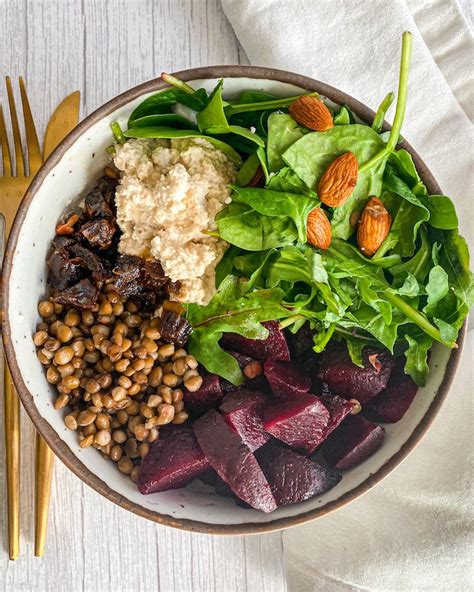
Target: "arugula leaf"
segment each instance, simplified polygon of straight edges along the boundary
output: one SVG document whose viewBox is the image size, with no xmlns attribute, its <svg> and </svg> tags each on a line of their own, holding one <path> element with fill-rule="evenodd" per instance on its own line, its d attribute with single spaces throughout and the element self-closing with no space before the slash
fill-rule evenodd
<svg viewBox="0 0 474 592">
<path fill-rule="evenodd" d="M 405 279 L 403 284 L 398 290 L 398 294 L 405 296 L 409 298 L 413 298 L 419 295 L 420 291 L 420 287 L 417 280 L 414 275 L 408 272 Z"/>
<path fill-rule="evenodd" d="M 418 386 L 425 386 L 426 382 L 426 378 L 429 371 L 427 360 L 427 354 L 433 343 L 433 339 L 426 335 L 423 335 L 417 339 L 414 338 L 409 335 L 405 335 L 405 338 L 408 343 L 408 349 L 405 351 L 406 361 L 404 370 L 406 374 L 410 375 Z"/>
<path fill-rule="evenodd" d="M 449 197 L 442 195 L 431 195 L 425 202 L 426 206 L 430 212 L 429 224 L 435 228 L 445 230 L 456 230 L 458 227 L 458 220 L 454 204 Z"/>
<path fill-rule="evenodd" d="M 291 218 L 284 216 L 277 216 L 273 217 L 262 215 L 243 203 L 232 203 L 219 213 L 216 220 L 220 237 L 230 243 L 248 251 L 259 251 L 291 244 L 297 239 L 298 233 L 296 227 Z"/>
<path fill-rule="evenodd" d="M 197 358 L 208 371 L 220 375 L 237 386 L 243 383 L 244 378 L 236 360 L 220 348 L 219 342 L 224 332 L 233 332 L 251 339 L 265 339 L 268 335 L 268 331 L 261 323 L 265 321 L 284 318 L 295 314 L 281 305 L 283 294 L 279 289 L 265 289 L 255 291 L 241 295 L 239 279 L 233 276 L 228 276 L 222 283 L 218 290 L 208 305 L 204 306 L 192 304 L 188 306 L 187 317 L 189 321 L 193 326 L 193 331 L 188 342 L 188 351 Z"/>
<path fill-rule="evenodd" d="M 233 202 L 246 204 L 256 211 L 267 216 L 287 216 L 292 219 L 297 229 L 299 242 L 306 243 L 306 224 L 309 213 L 321 204 L 317 200 L 302 195 L 257 188 L 246 188 L 234 187 Z"/>
<path fill-rule="evenodd" d="M 268 167 L 270 172 L 275 172 L 282 168 L 285 164 L 282 158 L 283 153 L 297 140 L 310 131 L 305 128 L 301 127 L 290 115 L 276 112 L 270 115 L 268 119 L 267 159 L 268 161 Z"/>
<path fill-rule="evenodd" d="M 348 151 L 354 152 L 359 164 L 367 162 L 385 148 L 385 144 L 376 132 L 369 127 L 359 124 L 343 126 L 338 126 L 323 132 L 313 132 L 307 134 L 292 144 L 283 154 L 283 159 L 308 187 L 315 188 L 318 181 L 331 162 L 339 155 Z M 385 160 L 380 160 L 374 166 L 359 174 L 358 182 L 352 194 L 346 202 L 334 211 L 332 222 L 333 237 L 348 239 L 354 230 L 350 223 L 350 216 L 353 211 L 361 211 L 370 195 L 380 195 L 381 191 L 382 176 Z"/>
<path fill-rule="evenodd" d="M 432 306 L 439 302 L 443 298 L 445 297 L 449 290 L 449 286 L 448 275 L 444 269 L 440 266 L 435 266 L 430 270 L 428 282 L 426 286 L 426 292 L 428 297 L 427 302 L 427 306 Z"/>
<path fill-rule="evenodd" d="M 416 253 L 409 260 L 391 267 L 390 272 L 394 279 L 394 286 L 400 286 L 403 284 L 407 274 L 412 274 L 419 283 L 423 284 L 425 281 L 432 266 L 431 251 L 426 231 L 422 229 L 421 236 L 421 244 Z"/>
<path fill-rule="evenodd" d="M 351 359 L 354 364 L 360 367 L 364 367 L 362 355 L 363 350 L 367 343 L 363 340 L 352 337 L 346 334 L 344 337 L 349 355 Z"/>
</svg>

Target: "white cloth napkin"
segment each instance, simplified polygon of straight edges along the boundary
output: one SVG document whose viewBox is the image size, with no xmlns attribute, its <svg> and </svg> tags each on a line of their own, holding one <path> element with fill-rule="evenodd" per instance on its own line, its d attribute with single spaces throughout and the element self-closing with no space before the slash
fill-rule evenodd
<svg viewBox="0 0 474 592">
<path fill-rule="evenodd" d="M 473 38 L 455 0 L 222 0 L 224 10 L 251 63 L 296 71 L 337 86 L 375 109 L 387 91 L 397 89 L 401 33 L 410 29 L 414 38 L 407 113 L 402 133 L 422 156 L 445 192 L 455 200 L 462 230 L 474 253 L 472 192 L 474 172 L 472 164 L 473 132 L 469 117 L 473 117 Z M 398 591 L 431 591 L 471 590 L 474 573 L 472 560 L 474 523 L 471 492 L 472 487 L 473 367 L 474 331 L 470 331 L 458 377 L 444 407 L 424 440 L 400 467 L 381 484 L 362 498 L 335 513 L 306 526 L 284 532 L 285 557 L 290 590 L 296 592 L 345 590 Z"/>
</svg>

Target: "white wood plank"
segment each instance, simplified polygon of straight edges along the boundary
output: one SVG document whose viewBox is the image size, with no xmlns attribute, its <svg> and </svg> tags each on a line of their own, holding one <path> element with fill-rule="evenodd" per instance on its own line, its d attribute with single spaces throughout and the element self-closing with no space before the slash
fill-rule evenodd
<svg viewBox="0 0 474 592">
<path fill-rule="evenodd" d="M 3 537 L 0 549 L 0 591 L 45 592 L 108 591 L 207 592 L 278 592 L 286 590 L 280 534 L 251 537 L 217 537 L 187 533 L 156 525 L 121 509 L 104 499 L 84 485 L 58 461 L 55 466 L 47 550 L 44 559 L 33 558 L 34 431 L 27 417 L 22 417 L 22 555 L 16 563 L 9 562 L 6 555 L 5 482 L 3 463 L 0 464 L 0 527 Z M 6 34 L 0 36 L 0 62 L 3 74 L 25 75 L 38 130 L 42 134 L 51 111 L 64 96 L 76 89 L 82 90 L 83 116 L 120 92 L 160 74 L 162 70 L 172 71 L 211 64 L 248 63 L 221 9 L 219 0 L 24 0 L 0 0 L 0 21 Z M 0 453 L 3 457 L 3 416 L 0 420 Z"/>
</svg>

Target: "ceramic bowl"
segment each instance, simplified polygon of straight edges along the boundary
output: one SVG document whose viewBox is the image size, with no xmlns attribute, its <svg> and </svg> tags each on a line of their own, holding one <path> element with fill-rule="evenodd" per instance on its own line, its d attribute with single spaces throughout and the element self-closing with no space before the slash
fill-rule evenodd
<svg viewBox="0 0 474 592">
<path fill-rule="evenodd" d="M 4 262 L 3 297 L 5 312 L 3 327 L 6 352 L 14 380 L 24 406 L 39 432 L 58 457 L 80 478 L 99 493 L 122 507 L 148 519 L 177 528 L 217 534 L 239 534 L 271 531 L 303 523 L 327 514 L 365 493 L 398 465 L 414 448 L 428 428 L 447 394 L 459 360 L 464 334 L 460 335 L 458 351 L 435 346 L 430 361 L 431 370 L 426 387 L 422 388 L 404 418 L 396 424 L 386 426 L 385 443 L 370 459 L 353 469 L 345 472 L 341 483 L 323 495 L 267 514 L 239 507 L 230 499 L 218 496 L 209 488 L 197 482 L 181 489 L 144 496 L 139 494 L 134 483 L 93 448 L 79 448 L 77 434 L 66 429 L 62 414 L 53 408 L 54 391 L 45 378 L 44 369 L 37 359 L 32 336 L 38 321 L 37 302 L 46 292 L 46 259 L 57 221 L 67 205 L 95 183 L 107 161 L 106 147 L 111 143 L 110 122 L 116 120 L 124 124 L 132 110 L 149 95 L 166 87 L 159 78 L 136 87 L 113 99 L 86 118 L 62 142 L 41 168 L 31 185 L 21 205 L 12 230 Z M 224 78 L 225 98 L 232 98 L 243 89 L 259 89 L 283 96 L 309 91 L 317 91 L 335 104 L 347 104 L 361 120 L 372 122 L 373 111 L 339 90 L 307 77 L 272 69 L 240 66 L 202 68 L 180 72 L 176 75 L 197 87 L 203 86 L 210 90 L 219 78 Z M 411 152 L 421 176 L 431 194 L 443 193 L 428 169 L 407 143 L 404 147 Z"/>
</svg>

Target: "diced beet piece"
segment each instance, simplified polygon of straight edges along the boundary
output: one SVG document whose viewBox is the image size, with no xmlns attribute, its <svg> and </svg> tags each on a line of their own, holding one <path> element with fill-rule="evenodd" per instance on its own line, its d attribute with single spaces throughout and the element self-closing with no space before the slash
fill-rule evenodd
<svg viewBox="0 0 474 592">
<path fill-rule="evenodd" d="M 309 394 L 299 395 L 299 397 L 280 401 L 266 408 L 264 418 L 264 430 L 293 448 L 304 450 L 307 454 L 311 454 L 323 439 L 323 435 L 329 419 L 329 412 L 318 398 Z"/>
<path fill-rule="evenodd" d="M 279 397 L 283 396 L 296 397 L 309 392 L 311 385 L 311 379 L 303 373 L 302 369 L 293 362 L 276 360 L 269 358 L 264 362 L 264 372 L 266 377 L 275 396 Z"/>
<path fill-rule="evenodd" d="M 58 303 L 67 305 L 71 305 L 77 308 L 84 309 L 92 309 L 97 301 L 99 291 L 90 280 L 86 278 L 74 285 L 53 295 L 53 300 Z"/>
<path fill-rule="evenodd" d="M 274 442 L 269 442 L 256 452 L 256 457 L 268 481 L 277 504 L 279 506 L 300 502 L 325 492 L 332 488 L 340 481 L 341 477 L 338 473 L 286 448 L 280 446 Z"/>
<path fill-rule="evenodd" d="M 330 415 L 328 423 L 324 431 L 323 440 L 325 440 L 341 423 L 352 410 L 354 405 L 351 402 L 336 395 L 326 394 L 322 394 L 318 396 L 328 410 Z"/>
<path fill-rule="evenodd" d="M 223 417 L 216 411 L 210 410 L 207 414 L 194 422 L 193 428 L 198 443 L 209 462 L 221 478 L 226 482 L 237 497 L 246 502 L 254 508 L 267 512 L 273 511 L 277 507 L 269 485 L 255 457 L 250 450 L 242 441 L 238 435 L 230 428 Z"/>
<path fill-rule="evenodd" d="M 383 443 L 385 431 L 383 427 L 374 423 L 368 421 L 359 415 L 349 415 L 324 443 L 323 450 L 323 455 L 329 465 L 337 469 L 349 469 L 361 463 L 374 454 Z"/>
<path fill-rule="evenodd" d="M 404 373 L 404 358 L 398 358 L 396 367 L 391 376 L 387 388 L 378 395 L 370 402 L 369 406 L 364 408 L 364 414 L 368 419 L 384 423 L 394 423 L 400 420 L 408 409 L 413 401 L 418 391 L 418 387 L 411 377 Z"/>
<path fill-rule="evenodd" d="M 256 391 L 246 390 L 240 390 L 235 392 L 227 394 L 224 398 L 219 408 L 227 423 L 240 437 L 245 444 L 249 447 L 252 452 L 262 446 L 269 440 L 269 435 L 264 431 L 262 422 L 264 408 L 267 398 L 264 394 Z"/>
<path fill-rule="evenodd" d="M 172 425 L 161 428 L 159 439 L 152 443 L 149 450 L 140 467 L 138 478 L 138 489 L 143 494 L 147 494 L 182 487 L 206 471 L 210 469 L 210 465 L 198 445 L 191 425 L 184 424 L 182 425 Z"/>
<path fill-rule="evenodd" d="M 363 353 L 363 368 L 356 365 L 351 361 L 345 345 L 338 345 L 327 349 L 321 356 L 319 367 L 316 377 L 327 384 L 332 391 L 347 399 L 356 398 L 362 405 L 368 402 L 386 387 L 394 366 L 394 359 L 389 353 L 372 350 L 366 348 Z"/>
<path fill-rule="evenodd" d="M 224 333 L 220 343 L 224 349 L 242 353 L 257 359 L 263 361 L 270 357 L 279 360 L 289 360 L 290 356 L 288 346 L 285 339 L 283 331 L 280 329 L 278 321 L 269 321 L 262 323 L 268 330 L 269 334 L 266 339 L 258 340 L 248 339 L 237 334 L 233 333 Z"/>
<path fill-rule="evenodd" d="M 181 347 L 185 344 L 192 331 L 192 326 L 185 318 L 175 312 L 169 310 L 165 310 L 162 315 L 161 320 L 161 337 L 164 341 L 176 344 Z"/>
<path fill-rule="evenodd" d="M 202 413 L 215 406 L 220 402 L 224 395 L 224 393 L 221 387 L 221 382 L 219 376 L 214 374 L 203 375 L 203 381 L 201 386 L 196 392 L 191 392 L 186 389 L 184 391 L 184 397 L 185 407 L 195 413 Z"/>
</svg>

